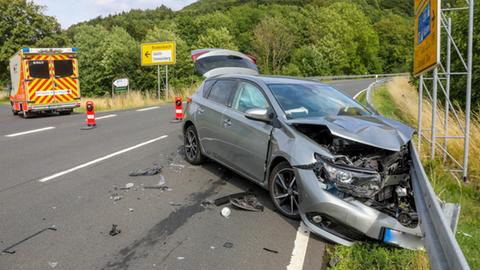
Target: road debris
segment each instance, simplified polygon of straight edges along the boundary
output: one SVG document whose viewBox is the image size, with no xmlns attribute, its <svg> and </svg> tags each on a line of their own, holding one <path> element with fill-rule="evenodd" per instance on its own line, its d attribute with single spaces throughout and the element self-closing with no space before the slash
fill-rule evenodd
<svg viewBox="0 0 480 270">
<path fill-rule="evenodd" d="M 219 206 L 230 202 L 230 199 L 235 198 L 242 198 L 249 195 L 254 195 L 251 191 L 251 190 L 246 191 L 248 192 L 244 192 L 236 193 L 232 194 L 221 197 L 214 200 L 214 204 L 217 206 Z"/>
<path fill-rule="evenodd" d="M 157 186 L 162 186 L 166 184 L 166 180 L 164 176 L 162 175 L 160 175 L 159 178 L 160 178 L 158 183 Z"/>
<path fill-rule="evenodd" d="M 185 168 L 185 165 L 181 164 L 171 163 L 170 166 L 174 167 Z"/>
<path fill-rule="evenodd" d="M 169 205 L 174 206 L 182 206 L 182 204 L 173 202 L 169 202 Z"/>
<path fill-rule="evenodd" d="M 232 205 L 236 206 L 236 207 L 244 210 L 257 212 L 262 211 L 263 213 L 264 208 L 262 204 L 258 201 L 255 195 L 251 194 L 247 195 L 246 195 L 242 198 L 230 198 L 230 201 Z"/>
<path fill-rule="evenodd" d="M 135 210 L 132 208 L 128 208 L 129 213 L 130 212 L 133 212 Z"/>
<path fill-rule="evenodd" d="M 142 188 L 147 189 L 158 189 L 164 191 L 171 191 L 173 190 L 169 187 L 165 186 L 145 186 Z"/>
<path fill-rule="evenodd" d="M 2 250 L 2 253 L 13 254 L 17 251 L 14 250 L 11 250 L 11 249 L 28 240 L 48 230 L 57 231 L 57 229 L 55 225 L 50 226 L 52 227 L 45 228 L 31 235 L 16 243 Z"/>
<path fill-rule="evenodd" d="M 157 174 L 161 172 L 161 168 L 159 165 L 155 164 L 154 164 L 152 168 L 141 169 L 137 169 L 129 172 L 129 176 L 133 176 L 131 177 L 138 176 L 152 176 Z"/>
<path fill-rule="evenodd" d="M 226 218 L 230 218 L 229 217 L 231 213 L 231 209 L 227 207 L 224 207 L 221 211 L 221 215 Z"/>
<path fill-rule="evenodd" d="M 50 267 L 55 268 L 58 264 L 58 262 L 48 262 L 48 263 Z"/>
<path fill-rule="evenodd" d="M 276 250 L 271 249 L 267 248 L 264 247 L 263 250 L 273 253 L 277 254 L 280 253 Z"/>
<path fill-rule="evenodd" d="M 109 230 L 109 235 L 112 236 L 114 236 L 121 233 L 121 230 L 118 229 L 118 225 L 114 224 L 112 224 L 112 227 L 110 231 Z"/>
<path fill-rule="evenodd" d="M 110 199 L 114 201 L 118 201 L 122 199 L 123 197 L 117 193 L 112 193 L 112 196 L 111 194 Z"/>
<path fill-rule="evenodd" d="M 235 245 L 233 243 L 229 242 L 225 242 L 223 245 L 223 247 L 227 248 L 231 248 Z"/>
<path fill-rule="evenodd" d="M 212 250 L 215 250 L 215 246 L 210 246 L 211 251 Z"/>
<path fill-rule="evenodd" d="M 177 260 L 184 260 L 186 258 L 184 257 L 177 257 Z"/>
<path fill-rule="evenodd" d="M 127 183 L 125 186 L 125 188 L 130 188 L 134 187 L 134 184 L 132 183 Z"/>
<path fill-rule="evenodd" d="M 210 209 L 214 204 L 213 203 L 211 200 L 205 200 L 201 202 L 201 205 L 202 207 Z"/>
</svg>

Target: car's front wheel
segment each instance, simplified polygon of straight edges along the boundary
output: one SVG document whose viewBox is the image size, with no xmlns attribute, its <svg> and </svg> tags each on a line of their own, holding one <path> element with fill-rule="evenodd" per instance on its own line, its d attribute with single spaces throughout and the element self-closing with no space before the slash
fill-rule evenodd
<svg viewBox="0 0 480 270">
<path fill-rule="evenodd" d="M 269 184 L 269 192 L 272 200 L 275 206 L 280 213 L 290 218 L 297 219 L 299 218 L 298 203 L 298 191 L 295 172 L 288 162 L 284 161 L 274 167 L 270 175 Z"/>
<path fill-rule="evenodd" d="M 200 146 L 200 142 L 198 138 L 198 135 L 194 126 L 190 125 L 185 129 L 184 136 L 184 142 L 185 154 L 186 160 L 190 163 L 194 165 L 198 165 L 202 163 L 203 161 L 203 156 L 201 152 Z"/>
</svg>

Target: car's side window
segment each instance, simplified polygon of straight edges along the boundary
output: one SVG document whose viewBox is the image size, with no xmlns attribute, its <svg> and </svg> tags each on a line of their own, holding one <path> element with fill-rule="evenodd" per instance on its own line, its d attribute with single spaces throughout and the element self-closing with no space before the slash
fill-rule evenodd
<svg viewBox="0 0 480 270">
<path fill-rule="evenodd" d="M 212 86 L 216 81 L 214 80 L 209 80 L 205 81 L 203 88 L 203 97 L 207 97 Z"/>
<path fill-rule="evenodd" d="M 213 101 L 227 106 L 231 95 L 233 92 L 235 88 L 236 82 L 233 80 L 218 80 L 212 87 L 210 90 L 207 98 Z"/>
<path fill-rule="evenodd" d="M 235 96 L 233 100 L 232 108 L 241 112 L 245 112 L 250 109 L 256 108 L 267 109 L 269 106 L 267 100 L 258 87 L 250 83 L 244 82 L 240 82 L 237 89 Z"/>
</svg>

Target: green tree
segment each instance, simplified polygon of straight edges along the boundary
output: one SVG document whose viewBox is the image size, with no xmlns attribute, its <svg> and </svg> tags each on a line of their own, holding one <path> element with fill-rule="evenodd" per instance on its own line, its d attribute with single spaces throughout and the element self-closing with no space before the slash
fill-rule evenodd
<svg viewBox="0 0 480 270">
<path fill-rule="evenodd" d="M 110 34 L 105 28 L 99 25 L 95 26 L 83 25 L 76 28 L 73 37 L 72 45 L 78 48 L 79 54 L 78 58 L 79 66 L 79 72 L 81 84 L 81 90 L 83 95 L 98 95 L 104 93 L 108 90 L 107 86 L 102 84 L 105 83 L 104 71 L 99 62 L 103 60 L 105 38 Z"/>
<path fill-rule="evenodd" d="M 286 27 L 284 22 L 278 18 L 266 17 L 255 27 L 254 32 L 255 41 L 254 46 L 258 58 L 264 73 L 271 73 L 276 74 L 280 73 L 282 67 L 286 62 L 287 59 L 290 55 L 295 41 L 294 36 L 288 28 Z"/>
<path fill-rule="evenodd" d="M 294 51 L 291 61 L 294 65 L 298 67 L 299 75 L 306 76 L 316 76 L 329 75 L 331 72 L 327 62 L 325 58 L 315 45 L 306 45 L 299 48 Z M 293 74 L 286 74 L 289 75 L 295 75 Z"/>
<path fill-rule="evenodd" d="M 379 51 L 379 55 L 383 62 L 384 72 L 406 72 L 410 71 L 413 53 L 413 20 L 394 14 L 390 13 L 377 22 L 375 26 L 379 36 L 381 50 Z"/>
<path fill-rule="evenodd" d="M 21 0 L 0 0 L 0 83 L 7 81 L 9 77 L 8 62 L 11 56 L 23 47 L 29 47 L 34 45 L 41 40 L 54 36 L 60 33 L 61 29 L 54 17 L 46 16 L 42 13 L 44 8 L 35 4 L 31 1 Z"/>
<path fill-rule="evenodd" d="M 195 45 L 196 48 L 218 48 L 234 50 L 238 50 L 238 48 L 234 41 L 232 36 L 226 27 L 222 27 L 218 29 L 211 28 L 207 29 L 204 34 L 200 35 Z"/>
</svg>

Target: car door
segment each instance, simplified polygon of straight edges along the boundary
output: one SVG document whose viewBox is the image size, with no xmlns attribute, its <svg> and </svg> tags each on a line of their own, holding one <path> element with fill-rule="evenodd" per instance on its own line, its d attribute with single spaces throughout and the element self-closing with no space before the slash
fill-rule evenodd
<svg viewBox="0 0 480 270">
<path fill-rule="evenodd" d="M 216 81 L 202 98 L 198 99 L 197 104 L 198 106 L 195 115 L 195 124 L 201 144 L 206 154 L 211 157 L 220 161 L 225 162 L 225 157 L 221 154 L 222 150 L 220 141 L 222 137 L 221 126 L 222 116 L 230 101 L 236 87 L 237 81 L 232 79 L 221 79 Z"/>
<path fill-rule="evenodd" d="M 221 149 L 222 153 L 227 159 L 230 166 L 257 181 L 262 182 L 264 178 L 266 160 L 272 128 L 271 125 L 264 122 L 247 119 L 245 116 L 246 111 L 253 108 L 272 109 L 266 97 L 259 86 L 251 82 L 241 80 L 238 84 L 235 93 L 233 97 L 231 106 L 226 109 L 223 114 L 221 127 L 222 133 Z"/>
</svg>

